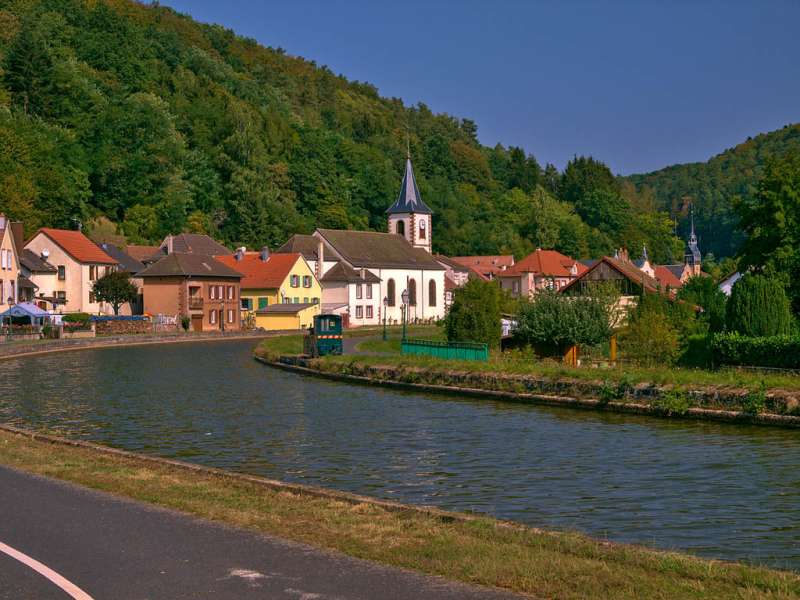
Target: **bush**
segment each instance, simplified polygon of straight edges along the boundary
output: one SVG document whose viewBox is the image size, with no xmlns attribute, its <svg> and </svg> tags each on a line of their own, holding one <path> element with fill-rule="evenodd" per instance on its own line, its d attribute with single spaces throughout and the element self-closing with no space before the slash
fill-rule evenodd
<svg viewBox="0 0 800 600">
<path fill-rule="evenodd" d="M 789 301 L 784 288 L 779 282 L 761 275 L 746 274 L 734 284 L 727 306 L 726 319 L 728 331 L 740 333 L 745 336 L 764 337 L 790 334 L 792 324 L 792 317 Z"/>
<path fill-rule="evenodd" d="M 626 358 L 641 365 L 650 366 L 668 366 L 674 363 L 680 352 L 678 333 L 672 321 L 669 307 L 667 301 L 659 295 L 653 294 L 647 294 L 640 298 L 637 307 L 630 313 L 628 324 L 620 335 L 620 348 Z"/>
<path fill-rule="evenodd" d="M 77 323 L 84 324 L 88 323 L 91 317 L 88 313 L 70 313 L 62 316 L 62 322 L 67 323 Z"/>
<path fill-rule="evenodd" d="M 712 278 L 707 276 L 693 276 L 681 288 L 678 293 L 677 298 L 702 309 L 699 320 L 706 324 L 708 332 L 715 333 L 722 331 L 725 325 L 725 315 L 727 298 Z"/>
<path fill-rule="evenodd" d="M 692 335 L 685 338 L 682 353 L 677 362 L 682 366 L 687 367 L 708 369 L 712 367 L 713 363 L 713 355 L 711 347 L 711 336 L 705 335 Z"/>
<path fill-rule="evenodd" d="M 445 319 L 445 329 L 448 341 L 453 342 L 481 342 L 486 343 L 493 348 L 499 347 L 501 336 L 500 289 L 496 283 L 476 280 L 471 280 L 464 286 L 455 290 L 452 304 Z"/>
<path fill-rule="evenodd" d="M 191 324 L 191 320 L 189 316 L 187 315 L 183 315 L 180 320 L 181 326 L 184 331 L 184 332 L 188 332 Z"/>
<path fill-rule="evenodd" d="M 742 335 L 738 333 L 722 333 L 714 336 L 711 343 L 711 349 L 715 364 L 720 365 L 767 367 L 778 368 L 800 369 L 800 336 L 796 335 L 792 336 L 751 337 Z"/>
</svg>

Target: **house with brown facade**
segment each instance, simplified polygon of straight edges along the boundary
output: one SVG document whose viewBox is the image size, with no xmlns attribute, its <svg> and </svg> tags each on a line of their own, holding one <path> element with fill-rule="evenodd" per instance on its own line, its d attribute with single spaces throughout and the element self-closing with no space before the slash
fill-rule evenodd
<svg viewBox="0 0 800 600">
<path fill-rule="evenodd" d="M 241 329 L 240 304 L 240 283 L 242 274 L 209 256 L 173 252 L 147 267 L 135 276 L 143 280 L 143 291 L 144 313 L 176 318 L 178 322 L 186 315 L 190 318 L 192 331 L 216 331 L 237 330 Z"/>
</svg>

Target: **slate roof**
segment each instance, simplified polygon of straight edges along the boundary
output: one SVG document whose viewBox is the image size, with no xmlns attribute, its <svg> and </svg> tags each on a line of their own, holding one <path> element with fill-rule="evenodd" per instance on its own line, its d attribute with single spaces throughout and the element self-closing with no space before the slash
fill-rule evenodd
<svg viewBox="0 0 800 600">
<path fill-rule="evenodd" d="M 675 277 L 680 280 L 685 268 L 685 264 L 672 264 L 670 265 L 661 265 L 666 269 L 670 271 L 673 275 Z"/>
<path fill-rule="evenodd" d="M 329 269 L 322 277 L 321 282 L 373 283 L 380 283 L 381 279 L 370 271 L 366 269 L 364 278 L 362 278 L 360 272 L 341 262 L 339 262 Z"/>
<path fill-rule="evenodd" d="M 19 273 L 17 280 L 18 286 L 22 289 L 38 289 L 38 286 L 33 283 L 30 279 L 20 274 Z"/>
<path fill-rule="evenodd" d="M 241 279 L 243 275 L 211 257 L 198 254 L 172 253 L 137 273 L 135 277 L 208 277 Z"/>
<path fill-rule="evenodd" d="M 256 311 L 257 314 L 296 314 L 305 309 L 315 306 L 317 304 L 307 303 L 299 303 L 295 304 L 291 303 L 275 303 Z"/>
<path fill-rule="evenodd" d="M 40 228 L 33 238 L 40 234 L 44 234 L 77 261 L 82 263 L 105 264 L 117 264 L 117 261 L 108 255 L 80 231 L 48 228 Z"/>
<path fill-rule="evenodd" d="M 103 250 L 103 251 L 117 261 L 120 266 L 120 270 L 130 273 L 136 273 L 144 269 L 145 265 L 122 250 L 118 246 L 114 244 L 104 242 L 97 245 Z"/>
<path fill-rule="evenodd" d="M 404 237 L 394 234 L 374 232 L 324 229 L 318 229 L 317 233 L 348 262 L 355 267 L 379 268 L 415 269 L 436 270 L 441 271 L 445 270 L 429 253 L 422 249 L 413 247 Z"/>
<path fill-rule="evenodd" d="M 243 275 L 241 282 L 241 289 L 277 289 L 282 285 L 298 260 L 303 260 L 300 253 L 282 254 L 270 254 L 266 261 L 261 260 L 260 252 L 246 252 L 241 260 L 237 260 L 235 254 L 213 257 L 219 262 Z"/>
<path fill-rule="evenodd" d="M 19 255 L 19 259 L 22 266 L 33 273 L 41 273 L 56 272 L 57 268 L 29 249 L 23 249 Z"/>
<path fill-rule="evenodd" d="M 587 268 L 573 259 L 555 250 L 546 250 L 538 249 L 533 252 L 506 270 L 497 273 L 497 277 L 518 276 L 524 273 L 532 273 L 547 277 L 568 277 L 572 276 L 571 269 L 573 265 L 577 265 L 577 276 L 587 270 Z"/>
<path fill-rule="evenodd" d="M 279 248 L 274 252 L 279 254 L 296 253 L 301 253 L 306 260 L 317 261 L 318 239 L 314 235 L 299 234 L 293 235 Z M 325 257 L 325 260 L 333 260 L 334 257 Z"/>
<path fill-rule="evenodd" d="M 407 157 L 404 176 L 401 185 L 399 196 L 393 205 L 387 209 L 386 214 L 408 213 L 427 214 L 432 214 L 431 210 L 423 201 L 417 185 L 412 166 L 411 159 Z"/>
</svg>

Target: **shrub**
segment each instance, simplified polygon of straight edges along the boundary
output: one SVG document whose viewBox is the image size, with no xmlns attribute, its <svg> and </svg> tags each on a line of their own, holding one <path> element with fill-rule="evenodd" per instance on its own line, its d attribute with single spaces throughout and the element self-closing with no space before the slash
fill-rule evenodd
<svg viewBox="0 0 800 600">
<path fill-rule="evenodd" d="M 725 314 L 727 297 L 719 288 L 713 278 L 705 276 L 693 276 L 679 290 L 677 298 L 690 304 L 700 307 L 702 311 L 699 320 L 707 325 L 707 330 L 711 333 L 716 333 L 722 331 L 725 325 Z"/>
<path fill-rule="evenodd" d="M 660 295 L 652 294 L 645 294 L 639 301 L 638 305 L 630 314 L 627 326 L 620 334 L 620 347 L 626 358 L 640 364 L 648 366 L 668 366 L 674 363 L 679 353 L 679 344 L 678 333 L 672 322 L 667 303 Z"/>
<path fill-rule="evenodd" d="M 189 316 L 187 315 L 183 315 L 180 320 L 181 326 L 184 331 L 184 332 L 188 332 L 191 324 L 191 320 Z"/>
<path fill-rule="evenodd" d="M 448 341 L 455 342 L 483 342 L 494 348 L 499 347 L 501 335 L 500 290 L 496 283 L 477 280 L 471 280 L 464 286 L 455 290 L 452 304 L 445 319 L 445 329 Z"/>
<path fill-rule="evenodd" d="M 766 407 L 766 387 L 763 382 L 759 388 L 749 391 L 742 401 L 742 412 L 751 415 L 756 415 L 764 411 Z"/>
<path fill-rule="evenodd" d="M 677 415 L 685 415 L 692 404 L 687 393 L 681 390 L 670 390 L 663 393 L 653 401 L 653 405 L 663 412 L 668 415 L 676 414 Z"/>
<path fill-rule="evenodd" d="M 784 287 L 777 281 L 761 275 L 746 274 L 734 284 L 727 306 L 726 316 L 727 330 L 747 336 L 764 337 L 790 334 L 792 324 L 792 319 L 790 305 Z"/>
<path fill-rule="evenodd" d="M 735 333 L 723 333 L 713 336 L 711 343 L 711 350 L 715 364 L 724 365 L 800 369 L 800 336 L 796 335 L 792 336 L 750 337 Z"/>
<path fill-rule="evenodd" d="M 678 361 L 681 366 L 706 369 L 712 367 L 713 363 L 713 355 L 711 347 L 711 343 L 712 337 L 708 335 L 692 335 L 687 337 L 684 341 L 683 349 Z"/>
<path fill-rule="evenodd" d="M 91 317 L 88 313 L 70 313 L 62 316 L 62 322 L 67 323 L 78 323 L 83 324 L 88 323 Z"/>
</svg>

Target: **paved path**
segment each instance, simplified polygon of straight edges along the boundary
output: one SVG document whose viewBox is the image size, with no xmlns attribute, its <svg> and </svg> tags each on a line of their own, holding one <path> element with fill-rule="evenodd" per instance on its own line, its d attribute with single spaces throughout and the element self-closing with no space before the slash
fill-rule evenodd
<svg viewBox="0 0 800 600">
<path fill-rule="evenodd" d="M 436 600 L 509 599 L 518 597 L 507 593 L 457 584 L 403 570 L 384 567 L 307 546 L 219 525 L 61 482 L 26 474 L 0 466 L 0 599 L 40 600 L 77 598 L 127 600 L 196 598 L 200 599 L 383 600 Z M 69 594 L 51 580 L 55 580 L 72 587 Z"/>
</svg>

